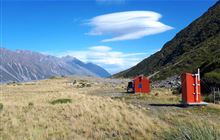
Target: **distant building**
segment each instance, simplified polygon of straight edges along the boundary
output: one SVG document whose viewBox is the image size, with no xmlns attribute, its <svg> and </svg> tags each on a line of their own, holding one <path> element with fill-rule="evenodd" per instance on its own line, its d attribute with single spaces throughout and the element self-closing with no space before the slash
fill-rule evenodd
<svg viewBox="0 0 220 140">
<path fill-rule="evenodd" d="M 150 82 L 149 78 L 146 77 L 142 75 L 138 75 L 140 76 L 135 77 L 133 80 L 128 83 L 128 87 L 127 90 L 128 92 L 141 93 L 149 93 L 150 91 Z"/>
</svg>

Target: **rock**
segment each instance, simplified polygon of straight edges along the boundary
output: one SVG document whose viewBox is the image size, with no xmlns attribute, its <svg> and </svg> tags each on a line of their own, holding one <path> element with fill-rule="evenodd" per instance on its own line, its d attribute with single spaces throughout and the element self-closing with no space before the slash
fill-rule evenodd
<svg viewBox="0 0 220 140">
<path fill-rule="evenodd" d="M 78 88 L 91 87 L 92 86 L 90 82 L 89 84 L 86 80 L 80 80 L 78 83 L 75 79 L 74 83 L 73 81 L 74 85 L 73 83 L 74 87 Z"/>
<path fill-rule="evenodd" d="M 170 77 L 164 80 L 158 81 L 157 81 L 153 83 L 152 84 L 153 87 L 157 87 L 162 88 L 160 87 L 171 88 L 177 88 L 181 85 L 181 81 L 180 76 L 175 75 L 175 76 Z"/>
<path fill-rule="evenodd" d="M 75 85 L 77 82 L 75 79 L 72 84 Z"/>
</svg>

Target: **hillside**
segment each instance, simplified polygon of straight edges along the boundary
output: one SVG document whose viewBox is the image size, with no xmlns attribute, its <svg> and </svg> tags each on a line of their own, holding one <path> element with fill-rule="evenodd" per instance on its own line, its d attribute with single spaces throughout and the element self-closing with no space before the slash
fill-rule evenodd
<svg viewBox="0 0 220 140">
<path fill-rule="evenodd" d="M 121 72 L 113 76 L 116 77 L 132 77 L 136 75 L 141 74 L 150 75 L 155 74 L 153 77 L 154 80 L 161 80 L 171 76 L 178 75 L 183 72 L 194 72 L 197 68 L 201 67 L 202 73 L 208 81 L 215 81 L 220 82 L 220 69 L 219 65 L 220 61 L 220 3 L 219 1 L 205 13 L 176 35 L 172 40 L 167 42 L 162 48 L 162 49 L 144 60 L 135 66 L 127 70 Z M 217 64 L 213 67 L 213 64 Z M 210 65 L 212 68 L 209 68 Z"/>
<path fill-rule="evenodd" d="M 17 81 L 15 82 L 25 81 L 36 80 L 48 78 L 52 76 L 60 76 L 75 75 L 79 75 L 88 76 L 86 75 L 101 77 L 109 76 L 110 75 L 107 71 L 100 67 L 94 64 L 90 67 L 90 63 L 86 64 L 77 59 L 73 57 L 60 58 L 48 55 L 44 55 L 36 52 L 26 51 L 21 50 L 13 51 L 4 48 L 0 48 L 0 70 L 1 74 L 0 77 L 1 81 L 0 82 L 8 82 Z M 75 61 L 79 62 L 81 63 L 73 63 Z M 72 63 L 69 63 L 70 60 Z"/>
</svg>

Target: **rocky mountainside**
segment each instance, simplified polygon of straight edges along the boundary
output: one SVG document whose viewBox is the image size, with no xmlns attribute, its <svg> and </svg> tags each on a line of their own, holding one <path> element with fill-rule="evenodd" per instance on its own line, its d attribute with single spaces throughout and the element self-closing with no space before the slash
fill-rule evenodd
<svg viewBox="0 0 220 140">
<path fill-rule="evenodd" d="M 167 42 L 162 48 L 162 49 L 144 60 L 135 66 L 127 70 L 121 72 L 113 76 L 115 77 L 132 77 L 136 75 L 143 74 L 150 76 L 151 75 L 153 80 L 163 80 L 172 76 L 179 75 L 183 72 L 194 72 L 197 68 L 201 68 L 202 75 L 205 80 L 211 82 L 220 84 L 220 2 L 218 1 L 215 5 L 208 9 L 209 10 L 200 17 L 194 21 L 184 29 L 178 33 L 176 35 L 172 40 Z"/>
<path fill-rule="evenodd" d="M 105 76 L 109 76 L 110 74 L 102 68 L 94 64 L 90 71 L 90 63 L 86 64 L 77 59 L 72 57 L 68 57 L 68 60 L 76 61 L 81 63 L 82 64 L 72 63 L 68 63 L 65 58 L 60 58 L 48 55 L 44 55 L 39 53 L 29 51 L 25 51 L 21 50 L 13 51 L 3 48 L 0 48 L 0 78 L 1 82 L 6 82 L 15 81 L 17 82 L 22 81 L 26 81 L 44 79 L 52 76 L 79 75 L 85 75 L 101 77 Z M 105 74 L 99 72 L 101 70 L 105 72 Z M 97 71 L 94 70 L 94 67 L 97 67 Z M 87 67 L 83 66 L 85 65 L 89 65 Z"/>
</svg>

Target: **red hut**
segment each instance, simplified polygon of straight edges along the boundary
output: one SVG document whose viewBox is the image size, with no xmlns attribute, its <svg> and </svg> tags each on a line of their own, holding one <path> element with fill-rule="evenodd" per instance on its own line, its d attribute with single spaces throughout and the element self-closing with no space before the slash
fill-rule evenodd
<svg viewBox="0 0 220 140">
<path fill-rule="evenodd" d="M 184 73 L 181 75 L 182 91 L 182 102 L 186 104 L 196 103 L 200 103 L 201 101 L 201 94 L 200 81 L 197 76 L 198 75 L 194 75 L 190 73 Z"/>
<path fill-rule="evenodd" d="M 139 75 L 141 76 L 138 76 L 133 79 L 134 87 L 134 92 L 137 93 L 149 93 L 150 91 L 150 82 L 149 78 L 148 78 L 143 75 Z"/>
<path fill-rule="evenodd" d="M 182 102 L 183 104 L 192 105 L 207 105 L 207 103 L 201 101 L 201 92 L 200 77 L 200 73 L 198 68 L 198 73 L 196 74 L 187 73 L 183 73 L 181 76 L 182 90 Z"/>
</svg>

